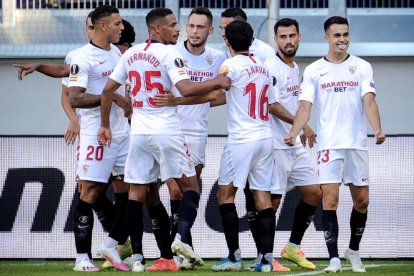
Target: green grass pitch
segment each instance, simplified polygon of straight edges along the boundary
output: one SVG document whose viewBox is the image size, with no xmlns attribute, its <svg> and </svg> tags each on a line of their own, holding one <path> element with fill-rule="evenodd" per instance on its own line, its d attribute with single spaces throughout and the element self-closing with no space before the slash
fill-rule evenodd
<svg viewBox="0 0 414 276">
<path fill-rule="evenodd" d="M 85 275 L 85 273 L 75 272 L 72 270 L 73 266 L 73 261 L 69 260 L 0 260 L 0 275 L 57 275 L 61 276 L 70 275 Z M 407 275 L 414 275 L 414 260 L 386 260 L 381 259 L 377 260 L 363 260 L 368 272 L 362 275 L 396 275 L 400 276 Z M 168 274 L 181 275 L 199 275 L 205 276 L 212 275 L 217 276 L 224 275 L 228 276 L 237 275 L 257 275 L 257 272 L 223 272 L 219 273 L 211 271 L 210 267 L 217 261 L 213 260 L 207 260 L 204 266 L 194 271 L 166 272 L 154 273 L 156 272 L 145 272 L 144 275 L 164 275 Z M 316 271 L 311 271 L 298 268 L 295 264 L 284 261 L 280 262 L 289 268 L 293 271 L 286 273 L 281 273 L 277 272 L 267 273 L 267 275 L 315 275 L 324 274 L 322 270 L 329 262 L 325 260 L 318 260 L 314 262 L 317 266 Z M 342 260 L 343 272 L 339 275 L 357 275 L 351 271 L 350 265 L 346 261 Z M 111 270 L 104 270 L 98 275 L 120 275 L 124 273 L 119 271 Z M 96 261 L 96 265 L 101 265 L 102 261 Z M 151 264 L 152 260 L 147 263 Z"/>
</svg>

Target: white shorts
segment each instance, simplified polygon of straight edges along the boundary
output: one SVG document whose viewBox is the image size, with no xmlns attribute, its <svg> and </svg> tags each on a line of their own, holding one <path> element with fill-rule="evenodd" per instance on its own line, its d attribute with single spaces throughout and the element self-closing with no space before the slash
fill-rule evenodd
<svg viewBox="0 0 414 276">
<path fill-rule="evenodd" d="M 165 181 L 170 178 L 180 178 L 184 175 L 188 177 L 195 176 L 195 170 L 194 165 L 188 150 L 185 145 L 183 135 L 132 135 L 130 139 L 130 145 L 125 168 L 125 182 L 135 184 L 147 184 L 155 182 L 161 175 L 161 180 Z"/>
<path fill-rule="evenodd" d="M 297 186 L 305 186 L 317 184 L 319 183 L 317 173 L 312 163 L 310 153 L 302 146 L 290 149 L 274 149 L 275 161 L 275 172 L 274 176 L 278 178 L 278 182 L 280 185 L 279 189 L 272 190 L 272 194 L 278 194 L 283 195 Z"/>
<path fill-rule="evenodd" d="M 369 186 L 369 167 L 368 152 L 364 150 L 348 149 L 335 149 L 333 150 L 326 150 L 318 151 L 318 160 L 319 182 L 321 184 L 336 183 L 353 184 L 357 186 Z"/>
<path fill-rule="evenodd" d="M 124 174 L 125 164 L 128 151 L 129 137 L 129 133 L 124 133 L 126 134 L 113 135 L 110 147 L 105 147 L 98 145 L 97 136 L 85 135 L 80 135 L 79 153 L 77 169 L 77 175 L 80 180 L 86 180 L 98 182 L 107 183 L 111 173 L 115 176 Z"/>
<path fill-rule="evenodd" d="M 235 187 L 240 188 L 244 188 L 248 179 L 251 190 L 271 191 L 273 186 L 273 171 L 274 165 L 273 142 L 272 138 L 269 138 L 246 143 L 234 144 L 226 143 L 224 149 L 221 159 L 218 183 L 220 185 L 228 185 L 232 182 Z"/>
<path fill-rule="evenodd" d="M 195 166 L 200 165 L 205 166 L 205 152 L 207 141 L 207 136 L 202 136 L 184 135 L 185 137 L 185 141 L 190 153 L 191 153 L 191 157 L 193 161 Z"/>
</svg>

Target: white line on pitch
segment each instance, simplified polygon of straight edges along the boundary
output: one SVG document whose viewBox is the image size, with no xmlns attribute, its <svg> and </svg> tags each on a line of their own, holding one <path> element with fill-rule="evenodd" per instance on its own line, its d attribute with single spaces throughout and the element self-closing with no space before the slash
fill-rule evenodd
<svg viewBox="0 0 414 276">
<path fill-rule="evenodd" d="M 300 273 L 294 274 L 288 274 L 284 276 L 289 276 L 306 275 L 311 275 L 324 274 L 324 272 L 323 270 L 319 270 L 317 271 L 312 271 Z M 364 266 L 367 268 L 378 267 L 384 266 L 383 265 L 385 264 L 369 264 Z M 349 266 L 344 266 L 346 267 L 342 267 L 342 269 L 343 271 L 350 270 L 353 268 Z"/>
</svg>

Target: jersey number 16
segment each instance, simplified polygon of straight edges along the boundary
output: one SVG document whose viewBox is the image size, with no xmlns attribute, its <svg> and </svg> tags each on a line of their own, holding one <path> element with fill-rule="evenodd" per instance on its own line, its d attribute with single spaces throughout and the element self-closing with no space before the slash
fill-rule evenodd
<svg viewBox="0 0 414 276">
<path fill-rule="evenodd" d="M 260 93 L 258 105 L 259 109 L 259 118 L 264 121 L 268 121 L 269 120 L 268 109 L 268 102 L 267 91 L 269 87 L 269 85 L 264 85 Z M 243 95 L 245 96 L 249 93 L 249 116 L 254 119 L 256 119 L 256 107 L 257 103 L 256 98 L 256 84 L 254 83 L 250 83 L 245 87 L 245 91 Z"/>
</svg>

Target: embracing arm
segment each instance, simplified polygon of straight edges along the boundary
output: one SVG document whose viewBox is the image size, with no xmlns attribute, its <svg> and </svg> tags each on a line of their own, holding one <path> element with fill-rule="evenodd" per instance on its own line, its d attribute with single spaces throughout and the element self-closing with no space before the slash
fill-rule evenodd
<svg viewBox="0 0 414 276">
<path fill-rule="evenodd" d="M 279 119 L 287 123 L 292 124 L 293 124 L 295 117 L 281 104 L 277 102 L 276 103 L 270 104 L 269 107 L 269 113 L 270 113 Z"/>
<path fill-rule="evenodd" d="M 222 92 L 218 90 L 214 90 L 199 96 L 180 97 L 176 97 L 170 93 L 164 94 L 159 94 L 155 95 L 153 99 L 158 106 L 169 106 L 186 105 L 190 105 L 203 104 L 205 103 L 214 101 L 219 93 L 221 93 Z"/>
<path fill-rule="evenodd" d="M 85 88 L 79 87 L 69 87 L 69 98 L 71 107 L 76 108 L 92 108 L 100 106 L 103 94 L 101 95 L 95 95 L 87 93 Z M 113 101 L 120 107 L 124 110 L 125 117 L 128 117 L 132 112 L 132 108 L 129 99 L 125 97 L 115 93 L 111 95 L 111 101 Z M 119 85 L 116 89 L 120 86 Z"/>
<path fill-rule="evenodd" d="M 221 90 L 220 92 L 222 92 L 218 94 L 215 100 L 210 102 L 210 107 L 214 107 L 219 106 L 226 104 L 226 97 L 225 92 L 224 94 Z"/>
<path fill-rule="evenodd" d="M 219 74 L 216 78 L 203 82 L 192 82 L 188 79 L 185 79 L 178 82 L 175 85 L 179 91 L 184 97 L 201 95 L 201 94 L 205 94 L 215 89 L 229 89 L 231 84 L 229 78 L 222 74 Z"/>
<path fill-rule="evenodd" d="M 101 96 L 99 95 L 95 95 L 88 93 L 84 93 L 86 92 L 86 88 L 74 86 L 75 87 L 69 87 L 69 97 L 70 103 L 72 108 L 93 108 L 101 105 Z"/>
</svg>

